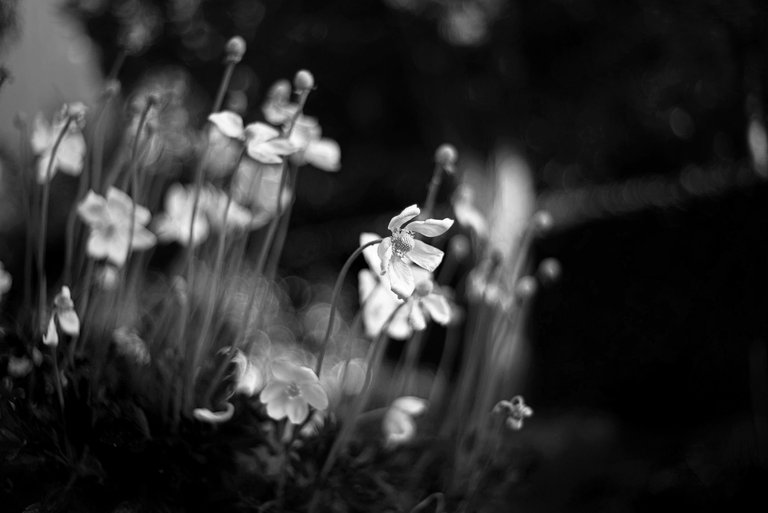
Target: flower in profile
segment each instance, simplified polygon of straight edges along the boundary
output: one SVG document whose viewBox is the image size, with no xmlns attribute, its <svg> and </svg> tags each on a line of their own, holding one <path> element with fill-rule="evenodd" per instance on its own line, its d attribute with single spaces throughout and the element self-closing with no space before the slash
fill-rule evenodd
<svg viewBox="0 0 768 513">
<path fill-rule="evenodd" d="M 300 115 L 295 122 L 289 140 L 298 150 L 289 157 L 298 165 L 310 164 L 322 170 L 331 172 L 338 171 L 341 166 L 341 153 L 338 143 L 331 139 L 321 137 L 321 128 L 316 119 L 308 116 Z"/>
<path fill-rule="evenodd" d="M 156 242 L 156 236 L 145 228 L 150 219 L 150 211 L 143 206 L 135 205 L 129 196 L 111 186 L 105 198 L 90 190 L 82 202 L 78 206 L 77 211 L 81 218 L 91 229 L 87 244 L 87 252 L 91 258 L 108 260 L 117 267 L 122 267 L 128 256 L 129 249 L 140 250 L 151 248 Z"/>
<path fill-rule="evenodd" d="M 224 411 L 213 411 L 207 408 L 197 408 L 193 410 L 193 417 L 199 421 L 211 424 L 218 424 L 223 423 L 231 419 L 234 413 L 234 407 L 231 403 L 227 402 Z"/>
<path fill-rule="evenodd" d="M 406 301 L 405 309 L 410 326 L 417 331 L 421 331 L 425 329 L 429 320 L 432 320 L 441 325 L 445 325 L 451 320 L 451 309 L 445 296 L 435 291 L 434 281 L 430 278 L 417 282 L 413 294 Z"/>
<path fill-rule="evenodd" d="M 409 442 L 415 436 L 416 430 L 416 423 L 414 418 L 422 414 L 426 411 L 428 404 L 427 400 L 412 396 L 405 396 L 397 399 L 390 405 L 383 418 L 382 427 L 385 439 L 385 446 L 391 448 Z"/>
<path fill-rule="evenodd" d="M 49 124 L 39 113 L 35 118 L 30 142 L 34 153 L 39 156 L 37 171 L 37 183 L 42 184 L 52 179 L 58 170 L 77 177 L 82 172 L 86 150 L 84 137 L 82 131 L 84 123 L 86 108 L 81 102 L 62 106 L 61 110 Z M 54 155 L 54 149 L 56 142 L 65 126 L 67 127 L 59 145 Z"/>
<path fill-rule="evenodd" d="M 530 407 L 526 405 L 522 396 L 518 395 L 509 400 L 503 400 L 498 402 L 491 411 L 495 414 L 500 415 L 505 417 L 505 423 L 511 430 L 518 430 L 522 429 L 524 419 L 533 416 L 533 411 Z"/>
<path fill-rule="evenodd" d="M 12 276 L 5 270 L 2 262 L 0 262 L 0 300 L 3 295 L 10 290 L 12 283 Z"/>
<path fill-rule="evenodd" d="M 165 211 L 156 217 L 154 224 L 158 239 L 163 242 L 177 242 L 185 246 L 195 246 L 205 241 L 209 232 L 209 224 L 199 204 L 194 216 L 194 223 L 192 219 L 196 196 L 194 188 L 188 187 L 175 183 L 167 191 L 165 199 Z"/>
<path fill-rule="evenodd" d="M 413 292 L 415 285 L 413 273 L 409 264 L 412 263 L 430 272 L 434 271 L 441 262 L 443 257 L 443 252 L 415 238 L 415 234 L 431 237 L 442 235 L 453 225 L 453 220 L 447 218 L 442 220 L 430 219 L 423 221 L 413 221 L 406 225 L 407 222 L 420 214 L 420 209 L 415 205 L 411 205 L 390 220 L 388 227 L 392 235 L 384 239 L 378 246 L 378 255 L 381 260 L 381 275 L 388 275 L 392 291 L 401 298 L 408 298 Z"/>
<path fill-rule="evenodd" d="M 261 367 L 245 355 L 239 348 L 232 360 L 236 367 L 236 376 L 235 393 L 241 393 L 250 397 L 260 392 L 265 387 L 265 376 Z"/>
<path fill-rule="evenodd" d="M 290 203 L 292 195 L 291 189 L 287 183 L 282 188 L 282 196 L 280 193 L 284 170 L 282 165 L 263 164 L 251 159 L 245 159 L 240 164 L 235 172 L 232 180 L 233 199 L 238 203 L 250 209 L 253 216 L 252 225 L 254 229 L 265 224 L 276 215 L 279 209 L 283 209 Z M 278 195 L 280 200 L 278 205 Z"/>
<path fill-rule="evenodd" d="M 273 378 L 261 392 L 260 397 L 261 402 L 267 405 L 267 413 L 273 420 L 281 420 L 287 416 L 290 422 L 294 424 L 302 424 L 309 414 L 309 405 L 318 410 L 325 410 L 328 406 L 328 397 L 319 380 L 318 376 L 308 367 L 300 366 L 285 360 L 278 360 L 271 363 Z"/>
</svg>

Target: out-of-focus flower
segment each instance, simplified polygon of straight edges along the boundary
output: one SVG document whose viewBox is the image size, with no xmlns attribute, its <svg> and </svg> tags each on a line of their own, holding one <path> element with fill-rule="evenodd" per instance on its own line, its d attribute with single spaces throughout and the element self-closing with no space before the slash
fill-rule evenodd
<svg viewBox="0 0 768 513">
<path fill-rule="evenodd" d="M 134 330 L 129 330 L 125 325 L 114 330 L 113 335 L 113 342 L 118 353 L 124 357 L 140 365 L 149 365 L 151 358 L 147 345 Z"/>
<path fill-rule="evenodd" d="M 69 287 L 63 286 L 60 292 L 54 297 L 54 314 L 58 321 L 59 326 L 63 332 L 69 335 L 74 336 L 78 335 L 80 330 L 80 320 L 75 310 Z"/>
<path fill-rule="evenodd" d="M 264 164 L 279 164 L 283 162 L 283 157 L 294 153 L 297 149 L 289 140 L 284 138 L 278 130 L 264 123 L 257 122 L 249 125 L 245 128 L 245 133 L 248 155 L 253 159 Z"/>
<path fill-rule="evenodd" d="M 300 424 L 308 417 L 310 405 L 318 410 L 325 410 L 328 406 L 328 397 L 319 380 L 318 376 L 308 367 L 300 366 L 287 361 L 278 360 L 271 363 L 273 378 L 261 392 L 260 397 L 261 402 L 267 405 L 267 414 L 276 421 L 287 417 L 292 424 Z"/>
<path fill-rule="evenodd" d="M 241 162 L 233 177 L 232 189 L 234 201 L 250 209 L 253 214 L 252 227 L 256 228 L 265 224 L 276 215 L 279 209 L 283 209 L 291 202 L 292 192 L 287 183 L 284 187 L 278 206 L 278 199 L 283 173 L 285 172 L 282 165 L 264 164 L 248 159 Z"/>
<path fill-rule="evenodd" d="M 211 185 L 202 188 L 199 208 L 204 212 L 211 226 L 218 230 L 243 230 L 254 229 L 261 226 L 259 217 L 246 208 L 234 201 L 230 201 L 228 195 L 221 190 Z"/>
<path fill-rule="evenodd" d="M 439 324 L 444 325 L 450 321 L 451 317 L 451 309 L 446 299 L 442 294 L 435 292 L 434 284 L 431 278 L 416 283 L 414 291 L 412 295 L 406 302 L 405 308 L 410 326 L 417 331 L 421 331 L 425 329 L 429 320 L 433 320 Z"/>
<path fill-rule="evenodd" d="M 297 113 L 299 106 L 290 102 L 291 88 L 289 81 L 285 80 L 278 80 L 268 91 L 266 100 L 262 107 L 262 111 L 267 121 L 271 124 L 281 126 L 287 124 Z"/>
<path fill-rule="evenodd" d="M 70 175 L 77 176 L 81 174 L 83 168 L 86 148 L 85 141 L 82 131 L 84 124 L 86 108 L 82 103 L 74 103 L 63 107 L 50 124 L 39 114 L 35 117 L 31 140 L 32 151 L 39 156 L 37 168 L 37 182 L 42 184 L 51 179 L 58 170 Z M 53 151 L 57 139 L 68 122 L 68 127 L 54 155 Z M 47 171 L 50 164 L 50 173 Z M 71 121 L 67 121 L 71 117 Z"/>
<path fill-rule="evenodd" d="M 488 223 L 485 217 L 474 205 L 473 191 L 466 185 L 458 187 L 452 198 L 453 209 L 456 217 L 456 221 L 461 225 L 470 229 L 479 237 L 483 239 L 487 238 L 488 234 Z"/>
<path fill-rule="evenodd" d="M 185 187 L 177 183 L 170 186 L 166 194 L 165 203 L 165 211 L 156 217 L 154 224 L 158 239 L 163 242 L 177 242 L 185 246 L 195 246 L 205 241 L 209 232 L 209 225 L 204 213 L 200 206 L 200 201 L 198 201 L 198 207 L 192 222 L 193 211 L 195 207 L 195 190 L 191 187 Z"/>
<path fill-rule="evenodd" d="M 414 221 L 404 226 L 407 222 L 420 214 L 420 209 L 415 205 L 411 205 L 390 220 L 388 227 L 392 235 L 384 239 L 378 246 L 378 255 L 381 260 L 381 275 L 388 274 L 391 290 L 404 299 L 409 297 L 413 292 L 415 285 L 413 273 L 409 264 L 412 263 L 430 272 L 434 271 L 441 262 L 443 257 L 443 252 L 415 238 L 416 233 L 429 237 L 439 236 L 446 232 L 452 226 L 454 221 L 446 218 L 441 220 L 429 219 L 422 221 Z"/>
<path fill-rule="evenodd" d="M 5 270 L 2 262 L 0 262 L 0 300 L 3 295 L 10 290 L 12 283 L 12 276 Z"/>
<path fill-rule="evenodd" d="M 234 170 L 244 143 L 244 129 L 242 118 L 236 113 L 229 111 L 222 111 L 209 115 L 210 127 L 208 131 L 208 147 L 205 156 L 205 168 L 210 176 L 221 177 L 231 174 Z"/>
<path fill-rule="evenodd" d="M 340 361 L 331 367 L 326 371 L 321 372 L 321 383 L 332 401 L 339 399 L 344 395 L 356 395 L 360 393 L 364 387 L 366 376 L 367 366 L 364 360 L 360 358 L 352 358 L 354 359 Z"/>
<path fill-rule="evenodd" d="M 118 189 L 110 187 L 106 199 L 91 190 L 78 206 L 77 212 L 83 220 L 91 229 L 87 245 L 87 251 L 90 256 L 96 259 L 107 259 L 117 267 L 122 267 L 127 259 L 129 249 L 138 250 L 150 249 L 156 242 L 156 236 L 145 228 L 151 217 L 149 210 L 142 206 L 134 204 L 130 197 Z"/>
<path fill-rule="evenodd" d="M 218 424 L 223 423 L 231 419 L 234 413 L 234 407 L 231 403 L 227 402 L 224 411 L 213 411 L 207 408 L 197 408 L 193 410 L 193 417 L 199 421 L 211 424 Z"/>
<path fill-rule="evenodd" d="M 241 350 L 238 349 L 232 361 L 236 366 L 236 378 L 235 393 L 241 393 L 250 397 L 258 393 L 264 388 L 266 380 L 265 375 L 261 367 L 246 356 Z"/>
<path fill-rule="evenodd" d="M 517 430 L 522 429 L 524 419 L 533 416 L 533 411 L 530 407 L 526 405 L 522 396 L 518 395 L 509 400 L 503 400 L 498 402 L 491 411 L 495 414 L 505 417 L 505 423 L 510 429 Z"/>
<path fill-rule="evenodd" d="M 321 128 L 316 119 L 311 117 L 300 115 L 295 122 L 289 140 L 297 149 L 296 153 L 291 155 L 290 159 L 298 165 L 310 164 L 322 170 L 331 172 L 338 171 L 341 166 L 341 153 L 338 143 L 331 139 L 321 137 Z"/>
<path fill-rule="evenodd" d="M 415 436 L 416 430 L 416 423 L 414 418 L 422 414 L 426 411 L 428 404 L 427 400 L 412 396 L 406 396 L 398 398 L 394 401 L 386 412 L 383 419 L 382 426 L 385 439 L 385 446 L 391 448 L 409 442 Z"/>
<path fill-rule="evenodd" d="M 109 263 L 105 265 L 101 266 L 97 269 L 95 278 L 99 286 L 104 290 L 114 290 L 119 281 L 119 273 L 117 268 Z"/>
<path fill-rule="evenodd" d="M 309 438 L 318 435 L 325 424 L 326 418 L 328 414 L 327 411 L 323 411 L 315 410 L 311 415 L 309 419 L 301 429 L 299 434 L 305 438 Z"/>
<path fill-rule="evenodd" d="M 12 356 L 9 357 L 7 368 L 8 375 L 14 378 L 20 378 L 26 376 L 32 369 L 33 365 L 32 361 L 26 356 Z"/>
</svg>

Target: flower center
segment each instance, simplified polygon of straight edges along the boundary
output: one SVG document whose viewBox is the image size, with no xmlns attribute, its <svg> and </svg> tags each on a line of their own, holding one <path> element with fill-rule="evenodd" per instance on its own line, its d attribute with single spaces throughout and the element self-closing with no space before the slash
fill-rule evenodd
<svg viewBox="0 0 768 513">
<path fill-rule="evenodd" d="M 414 240 L 413 233 L 407 230 L 396 230 L 391 237 L 393 253 L 400 258 L 404 257 L 407 253 L 413 249 L 415 244 Z"/>
<path fill-rule="evenodd" d="M 301 392 L 298 386 L 294 383 L 290 383 L 287 388 L 287 393 L 290 398 L 294 398 L 300 396 Z"/>
</svg>

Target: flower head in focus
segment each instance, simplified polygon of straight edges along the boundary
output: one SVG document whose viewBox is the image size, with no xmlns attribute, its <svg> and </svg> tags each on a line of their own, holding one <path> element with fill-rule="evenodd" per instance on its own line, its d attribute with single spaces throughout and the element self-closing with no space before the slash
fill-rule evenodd
<svg viewBox="0 0 768 513">
<path fill-rule="evenodd" d="M 308 116 L 300 115 L 296 120 L 289 139 L 298 150 L 290 158 L 298 165 L 310 164 L 322 170 L 331 172 L 338 171 L 341 166 L 341 153 L 338 143 L 330 138 L 321 138 L 321 129 L 316 119 Z"/>
<path fill-rule="evenodd" d="M 287 417 L 292 424 L 302 424 L 309 414 L 309 405 L 318 410 L 325 410 L 328 406 L 328 397 L 319 380 L 318 376 L 308 367 L 300 366 L 285 360 L 277 360 L 272 363 L 272 370 L 273 378 L 261 392 L 260 399 L 267 407 L 267 413 L 273 420 L 280 420 Z"/>
<path fill-rule="evenodd" d="M 526 405 L 522 396 L 518 395 L 509 400 L 503 400 L 498 402 L 491 411 L 495 414 L 504 416 L 506 425 L 511 429 L 518 430 L 522 429 L 524 419 L 533 416 L 533 411 L 530 407 Z"/>
<path fill-rule="evenodd" d="M 156 217 L 154 224 L 158 239 L 163 242 L 175 241 L 185 246 L 195 246 L 205 241 L 209 232 L 209 224 L 202 210 L 198 208 L 192 221 L 193 212 L 195 208 L 195 190 L 177 183 L 170 186 L 166 194 L 165 203 L 165 211 Z"/>
<path fill-rule="evenodd" d="M 378 255 L 381 260 L 381 275 L 388 275 L 392 291 L 401 298 L 406 299 L 413 293 L 415 286 L 415 281 L 410 265 L 412 263 L 430 272 L 434 271 L 441 262 L 443 257 L 443 252 L 417 239 L 415 234 L 431 237 L 442 235 L 453 225 L 453 220 L 447 218 L 442 220 L 430 219 L 423 221 L 413 221 L 406 225 L 407 222 L 420 214 L 420 209 L 415 205 L 411 205 L 390 220 L 388 227 L 392 235 L 384 239 L 378 246 Z"/>
<path fill-rule="evenodd" d="M 383 418 L 382 427 L 385 438 L 385 446 L 391 448 L 409 442 L 415 436 L 416 430 L 416 425 L 415 418 L 426 411 L 428 404 L 427 400 L 412 396 L 404 396 L 393 401 Z"/>
<path fill-rule="evenodd" d="M 82 172 L 86 150 L 84 137 L 82 132 L 84 124 L 86 108 L 82 103 L 75 103 L 64 106 L 50 124 L 39 114 L 35 117 L 31 140 L 32 151 L 39 157 L 37 167 L 37 183 L 42 184 L 52 179 L 58 170 L 77 177 Z M 67 127 L 54 156 L 53 150 L 60 133 Z M 48 169 L 50 165 L 50 174 Z"/>
<path fill-rule="evenodd" d="M 81 218 L 91 229 L 87 244 L 87 251 L 90 256 L 96 259 L 106 259 L 118 267 L 122 267 L 128 256 L 129 249 L 138 250 L 148 249 L 155 245 L 156 241 L 155 235 L 145 228 L 150 219 L 150 211 L 143 206 L 135 205 L 131 198 L 123 192 L 111 186 L 105 199 L 91 190 L 78 206 L 77 211 Z"/>
</svg>

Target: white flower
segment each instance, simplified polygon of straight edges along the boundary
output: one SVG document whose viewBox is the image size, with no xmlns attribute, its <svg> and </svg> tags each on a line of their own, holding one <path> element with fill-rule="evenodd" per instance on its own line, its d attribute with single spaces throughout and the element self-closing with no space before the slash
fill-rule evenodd
<svg viewBox="0 0 768 513">
<path fill-rule="evenodd" d="M 74 176 L 80 175 L 83 168 L 86 149 L 82 129 L 86 107 L 80 103 L 75 103 L 63 107 L 61 112 L 55 116 L 51 125 L 39 113 L 35 119 L 30 142 L 34 153 L 39 156 L 37 171 L 37 182 L 42 184 L 51 179 L 58 170 Z M 54 155 L 53 151 L 56 141 L 67 122 L 69 116 L 73 117 Z M 51 164 L 50 177 L 48 171 L 49 163 Z"/>
<path fill-rule="evenodd" d="M 409 297 L 413 292 L 415 285 L 413 273 L 409 264 L 412 263 L 430 272 L 434 271 L 441 262 L 443 257 L 443 252 L 415 238 L 416 233 L 429 237 L 439 236 L 447 231 L 453 224 L 453 220 L 447 218 L 442 220 L 430 219 L 423 221 L 414 221 L 404 226 L 406 222 L 420 214 L 420 209 L 415 205 L 411 205 L 390 220 L 388 228 L 393 234 L 385 239 L 378 245 L 378 255 L 381 260 L 381 274 L 389 276 L 391 290 L 404 299 Z"/>
<path fill-rule="evenodd" d="M 248 209 L 242 206 L 235 201 L 230 201 L 229 197 L 221 190 L 211 185 L 207 185 L 201 192 L 200 203 L 199 207 L 206 216 L 210 225 L 220 231 L 225 229 L 230 230 L 243 230 L 254 229 L 261 225 L 258 222 L 258 218 Z"/>
<path fill-rule="evenodd" d="M 264 164 L 248 159 L 241 162 L 233 177 L 232 189 L 234 201 L 252 210 L 253 214 L 253 227 L 256 228 L 264 225 L 277 214 L 279 208 L 285 209 L 291 200 L 292 192 L 287 183 L 283 188 L 282 196 L 278 206 L 278 197 L 283 173 L 285 172 L 282 165 Z"/>
<path fill-rule="evenodd" d="M 297 365 L 287 361 L 278 360 L 271 363 L 273 378 L 261 392 L 260 397 L 261 402 L 267 405 L 267 414 L 276 421 L 287 417 L 292 424 L 302 424 L 309 414 L 309 405 L 318 410 L 325 410 L 328 406 L 328 397 L 317 376 L 310 368 Z"/>
<path fill-rule="evenodd" d="M 223 111 L 209 115 L 208 119 L 211 124 L 208 133 L 208 145 L 205 157 L 205 168 L 211 176 L 218 177 L 229 175 L 234 169 L 241 152 L 244 142 L 244 128 L 242 119 L 238 114 L 228 111 Z"/>
<path fill-rule="evenodd" d="M 266 101 L 262 107 L 262 111 L 267 121 L 274 125 L 286 125 L 296 114 L 299 108 L 297 104 L 290 102 L 291 86 L 287 80 L 279 80 L 272 86 L 267 94 Z"/>
<path fill-rule="evenodd" d="M 403 444 L 412 440 L 416 432 L 416 425 L 414 417 L 421 415 L 426 411 L 428 404 L 426 400 L 417 397 L 409 396 L 397 398 L 386 412 L 383 419 L 382 427 L 385 438 L 385 446 L 391 448 Z"/>
<path fill-rule="evenodd" d="M 296 151 L 296 147 L 288 140 L 284 138 L 278 130 L 264 123 L 256 122 L 245 127 L 245 135 L 247 147 L 247 153 L 252 159 L 265 164 L 279 164 L 283 162 L 283 157 L 291 154 Z"/>
<path fill-rule="evenodd" d="M 533 411 L 530 407 L 526 405 L 522 396 L 515 396 L 509 401 L 505 400 L 499 401 L 493 408 L 492 413 L 504 416 L 506 425 L 511 429 L 516 430 L 522 429 L 524 419 L 533 416 Z"/>
<path fill-rule="evenodd" d="M 315 118 L 301 115 L 297 119 L 293 127 L 289 140 L 298 149 L 290 158 L 298 165 L 310 164 L 322 170 L 331 172 L 340 170 L 341 164 L 341 153 L 338 143 L 331 139 L 321 137 L 321 130 L 320 126 Z"/>
<path fill-rule="evenodd" d="M 198 201 L 198 207 L 195 213 L 194 224 L 191 219 L 195 208 L 195 190 L 191 187 L 185 187 L 177 183 L 170 186 L 166 194 L 165 203 L 165 211 L 156 217 L 154 224 L 158 239 L 163 242 L 177 242 L 185 246 L 195 246 L 205 241 L 209 232 L 209 224 L 200 206 L 200 201 Z"/>
<path fill-rule="evenodd" d="M 150 212 L 145 207 L 134 204 L 130 197 L 118 189 L 111 187 L 105 198 L 90 190 L 86 197 L 78 206 L 77 212 L 83 220 L 91 229 L 87 245 L 87 251 L 90 256 L 97 259 L 105 258 L 118 267 L 122 267 L 127 259 L 129 248 L 136 250 L 142 250 L 150 248 L 155 245 L 156 241 L 155 235 L 148 231 L 145 226 L 150 221 Z M 130 232 L 132 223 L 134 232 Z"/>
<path fill-rule="evenodd" d="M 417 282 L 413 294 L 406 302 L 405 310 L 410 326 L 417 331 L 421 331 L 425 329 L 429 320 L 434 320 L 437 324 L 445 325 L 451 320 L 451 309 L 446 299 L 442 294 L 435 292 L 434 283 L 430 277 L 429 279 Z"/>
<path fill-rule="evenodd" d="M 453 208 L 457 223 L 474 231 L 478 237 L 485 239 L 488 235 L 488 223 L 484 215 L 478 210 L 474 204 L 474 192 L 466 185 L 461 185 L 456 191 L 452 200 Z"/>
<path fill-rule="evenodd" d="M 49 321 L 46 332 L 43 337 L 43 343 L 48 346 L 57 347 L 59 340 L 57 325 L 65 333 L 71 336 L 77 336 L 80 331 L 80 320 L 74 308 L 74 304 L 71 297 L 71 293 L 69 287 L 63 286 L 61 290 L 54 298 L 54 308 Z"/>
</svg>

